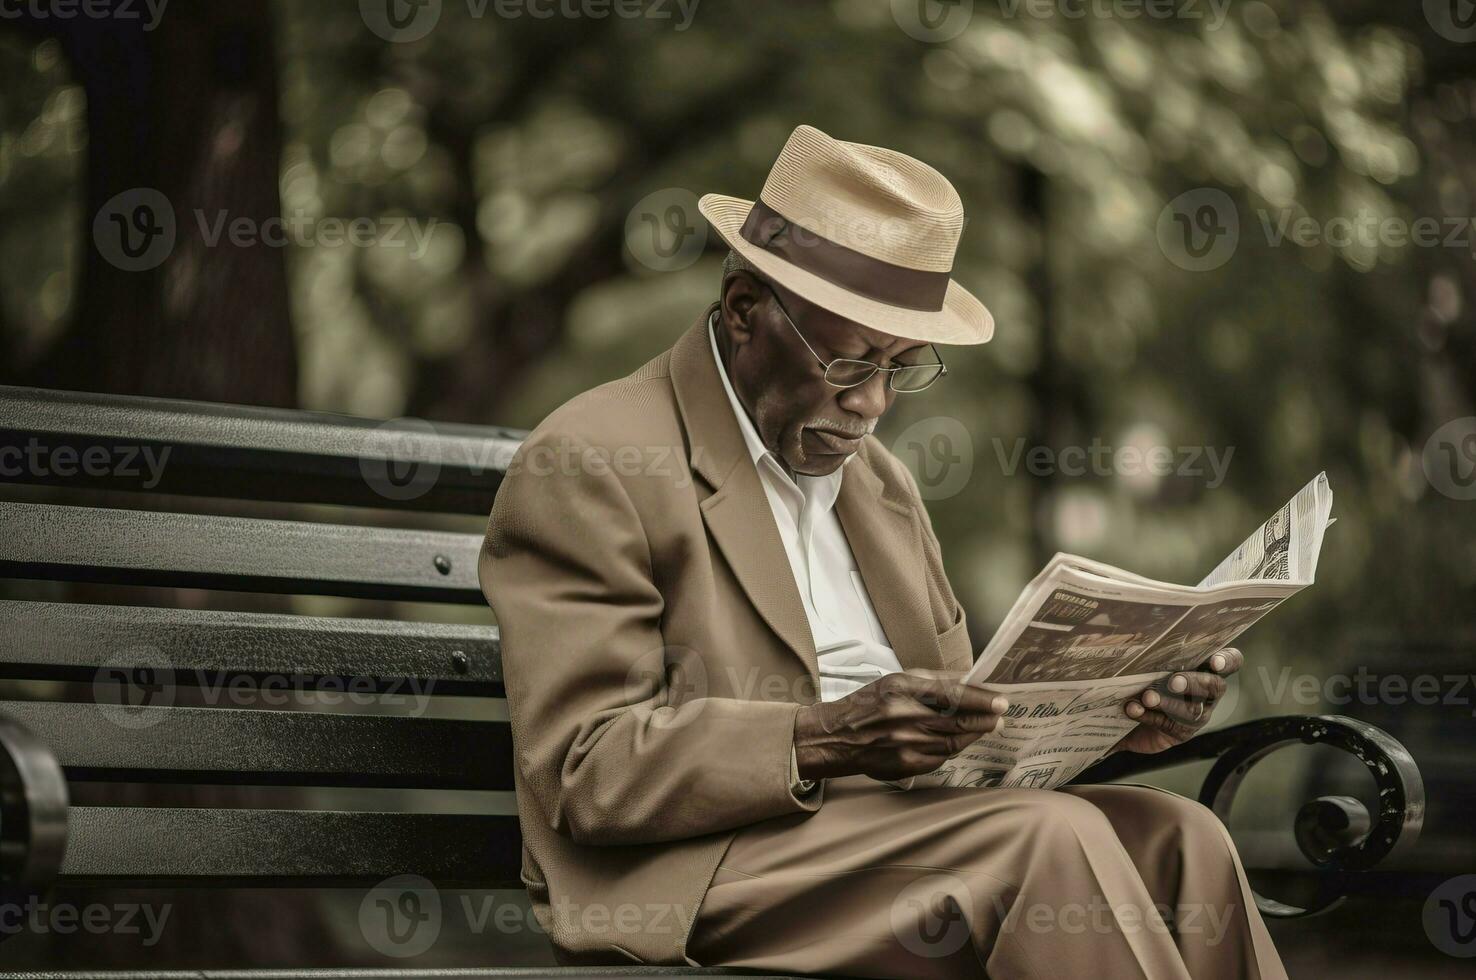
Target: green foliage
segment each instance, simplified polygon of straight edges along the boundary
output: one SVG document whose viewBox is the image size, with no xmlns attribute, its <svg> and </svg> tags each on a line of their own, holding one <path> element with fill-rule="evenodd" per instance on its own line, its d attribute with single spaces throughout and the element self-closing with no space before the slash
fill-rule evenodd
<svg viewBox="0 0 1476 980">
<path fill-rule="evenodd" d="M 1444 338 L 1470 334 L 1471 254 L 1391 245 L 1274 244 L 1265 229 L 1285 220 L 1470 214 L 1470 176 L 1450 146 L 1470 118 L 1471 86 L 1462 75 L 1431 83 L 1425 63 L 1452 46 L 1410 16 L 1313 0 L 1235 3 L 1224 22 L 1005 16 L 1015 5 L 978 3 L 968 28 L 947 43 L 922 43 L 901 30 L 884 2 L 750 3 L 701 5 L 688 30 L 654 19 L 504 19 L 452 2 L 424 41 L 389 45 L 364 28 L 355 4 L 279 3 L 281 110 L 286 127 L 280 190 L 285 215 L 437 219 L 424 255 L 393 248 L 296 247 L 289 254 L 305 408 L 531 425 L 572 393 L 632 369 L 670 343 L 717 291 L 719 249 L 674 272 L 643 266 L 624 240 L 630 210 L 648 194 L 675 189 L 754 196 L 788 131 L 806 121 L 844 139 L 893 146 L 929 162 L 955 181 L 970 216 L 954 275 L 987 301 L 1000 324 L 993 344 L 945 350 L 951 376 L 924 395 L 900 401 L 880 434 L 888 441 L 925 418 L 954 417 L 970 433 L 973 474 L 962 492 L 929 503 L 952 572 L 982 642 L 1046 554 L 1062 547 L 1152 574 L 1191 582 L 1315 472 L 1328 469 L 1338 502 L 1318 587 L 1250 635 L 1251 661 L 1310 669 L 1366 661 L 1365 645 L 1412 634 L 1447 645 L 1469 642 L 1476 569 L 1472 506 L 1433 493 L 1419 468 L 1424 439 L 1443 421 L 1471 413 L 1468 366 L 1452 366 Z M 83 108 L 54 44 L 0 33 L 0 301 L 16 352 L 33 356 L 65 320 L 78 279 Z M 1223 486 L 1207 488 L 1207 477 L 1037 476 L 1001 465 L 1019 438 L 1031 445 L 1208 447 L 1233 454 Z M 1205 186 L 1226 190 L 1239 212 L 1241 239 L 1233 258 L 1213 271 L 1188 272 L 1168 259 L 1155 233 L 1164 207 L 1179 195 Z"/>
</svg>

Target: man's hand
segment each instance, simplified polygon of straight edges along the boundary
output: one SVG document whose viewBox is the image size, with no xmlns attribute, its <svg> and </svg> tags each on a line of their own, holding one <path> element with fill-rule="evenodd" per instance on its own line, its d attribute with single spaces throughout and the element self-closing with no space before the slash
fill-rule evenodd
<svg viewBox="0 0 1476 980">
<path fill-rule="evenodd" d="M 984 734 L 999 726 L 1009 701 L 993 691 L 962 683 L 963 672 L 911 671 L 889 674 L 839 700 L 802 706 L 795 723 L 794 741 L 800 778 L 817 779 L 861 773 L 884 781 L 931 772 Z"/>
<path fill-rule="evenodd" d="M 1176 673 L 1168 679 L 1166 692 L 1157 687 L 1148 688 L 1135 700 L 1125 701 L 1124 710 L 1128 717 L 1139 720 L 1139 725 L 1120 740 L 1111 751 L 1157 753 L 1191 738 L 1210 721 L 1215 704 L 1225 693 L 1227 686 L 1226 678 L 1238 671 L 1244 662 L 1241 651 L 1226 647 L 1208 659 L 1209 672 L 1199 670 Z"/>
</svg>

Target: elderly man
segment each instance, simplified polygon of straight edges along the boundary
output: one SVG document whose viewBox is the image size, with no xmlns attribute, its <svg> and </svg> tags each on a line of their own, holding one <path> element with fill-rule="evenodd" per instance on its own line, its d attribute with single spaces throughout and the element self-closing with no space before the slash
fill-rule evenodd
<svg viewBox="0 0 1476 980">
<path fill-rule="evenodd" d="M 563 962 L 715 965 L 870 976 L 1284 977 L 1226 829 L 1201 805 L 1147 786 L 899 789 L 887 782 L 930 771 L 999 723 L 1005 697 L 960 681 L 973 659 L 964 619 L 913 476 L 870 432 L 898 395 L 924 391 L 946 372 L 934 344 L 980 344 L 992 336 L 992 316 L 949 276 L 964 214 L 953 186 L 931 167 L 893 150 L 843 142 L 803 125 L 790 136 L 757 201 L 706 195 L 701 210 L 730 247 L 718 300 L 666 351 L 629 376 L 581 394 L 552 413 L 520 447 L 492 511 L 479 575 L 501 627 L 528 893 Z M 1154 752 L 1192 735 L 1241 657 L 1231 650 L 1124 707 L 1140 724 L 1119 747 Z"/>
</svg>

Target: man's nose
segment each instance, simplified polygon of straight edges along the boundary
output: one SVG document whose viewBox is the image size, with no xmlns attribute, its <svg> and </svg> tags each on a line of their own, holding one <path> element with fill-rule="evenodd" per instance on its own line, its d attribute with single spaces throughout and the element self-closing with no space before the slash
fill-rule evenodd
<svg viewBox="0 0 1476 980">
<path fill-rule="evenodd" d="M 854 387 L 843 390 L 839 397 L 838 402 L 842 408 L 869 421 L 880 417 L 888 409 L 888 376 L 885 372 L 879 371 L 865 382 Z"/>
</svg>

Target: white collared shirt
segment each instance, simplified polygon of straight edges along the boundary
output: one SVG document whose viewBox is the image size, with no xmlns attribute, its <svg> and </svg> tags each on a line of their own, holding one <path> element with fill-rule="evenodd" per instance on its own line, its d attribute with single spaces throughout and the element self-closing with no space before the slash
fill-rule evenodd
<svg viewBox="0 0 1476 980">
<path fill-rule="evenodd" d="M 814 639 L 819 664 L 822 701 L 836 700 L 886 674 L 903 670 L 879 622 L 834 507 L 846 466 L 856 458 L 852 453 L 832 474 L 816 477 L 799 474 L 796 481 L 785 472 L 777 457 L 763 443 L 730 382 L 715 342 L 716 310 L 709 320 L 709 337 L 718 372 L 774 516 Z"/>
</svg>

